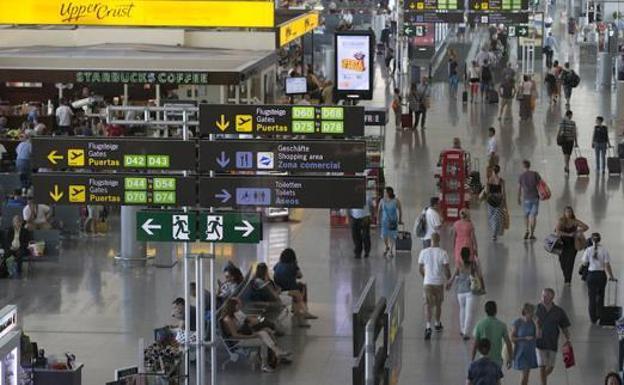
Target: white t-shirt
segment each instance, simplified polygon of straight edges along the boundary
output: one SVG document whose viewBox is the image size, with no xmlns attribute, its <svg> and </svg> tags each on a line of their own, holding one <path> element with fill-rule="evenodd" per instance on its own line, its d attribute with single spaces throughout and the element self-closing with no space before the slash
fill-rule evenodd
<svg viewBox="0 0 624 385">
<path fill-rule="evenodd" d="M 448 254 L 444 249 L 437 247 L 429 247 L 421 251 L 419 257 L 419 264 L 424 266 L 425 275 L 423 285 L 442 285 L 446 283 L 445 270 L 445 266 L 448 266 L 449 262 Z"/>
<path fill-rule="evenodd" d="M 50 207 L 42 204 L 37 204 L 36 214 L 34 220 L 34 224 L 42 224 L 47 222 L 46 216 L 50 211 Z M 23 208 L 23 217 L 24 221 L 28 221 L 32 214 L 31 208 L 28 205 Z"/>
<path fill-rule="evenodd" d="M 426 213 L 426 218 L 427 224 L 425 237 L 424 235 L 423 240 L 430 240 L 433 234 L 437 232 L 436 228 L 442 225 L 442 221 L 440 215 L 435 210 L 431 208 L 427 208 Z"/>
<path fill-rule="evenodd" d="M 610 263 L 610 256 L 608 252 L 605 248 L 598 244 L 597 250 L 593 247 L 589 247 L 585 249 L 582 259 L 583 264 L 589 263 L 589 271 L 605 271 L 605 263 Z M 596 258 L 594 258 L 594 253 L 596 252 Z"/>
<path fill-rule="evenodd" d="M 487 151 L 488 155 L 495 154 L 497 153 L 497 141 L 495 136 L 493 136 L 488 139 L 487 147 Z"/>
<path fill-rule="evenodd" d="M 60 105 L 56 110 L 55 114 L 57 118 L 57 122 L 59 126 L 66 127 L 72 126 L 71 125 L 71 119 L 73 115 L 73 113 L 70 107 L 66 105 Z"/>
</svg>

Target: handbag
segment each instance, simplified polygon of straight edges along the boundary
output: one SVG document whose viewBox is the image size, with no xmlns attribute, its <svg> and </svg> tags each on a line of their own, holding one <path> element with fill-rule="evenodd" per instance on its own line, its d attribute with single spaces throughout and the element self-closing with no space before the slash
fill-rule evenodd
<svg viewBox="0 0 624 385">
<path fill-rule="evenodd" d="M 584 250 L 587 246 L 587 241 L 585 237 L 582 232 L 581 234 L 580 232 L 576 234 L 574 239 L 575 249 L 578 251 Z"/>
<path fill-rule="evenodd" d="M 504 230 L 508 230 L 510 227 L 510 216 L 509 211 L 506 206 L 503 210 L 503 228 Z"/>
<path fill-rule="evenodd" d="M 541 200 L 548 200 L 551 196 L 551 191 L 549 187 L 546 183 L 542 178 L 540 178 L 537 184 L 537 188 L 540 201 Z"/>
<path fill-rule="evenodd" d="M 554 233 L 552 233 L 545 237 L 544 242 L 544 248 L 547 252 L 552 254 L 559 255 L 562 253 L 563 247 L 563 243 L 558 235 Z"/>
<path fill-rule="evenodd" d="M 573 348 L 571 344 L 567 343 L 563 346 L 562 351 L 563 361 L 566 369 L 575 366 L 575 356 Z"/>
<path fill-rule="evenodd" d="M 587 264 L 581 264 L 578 272 L 581 277 L 582 281 L 586 281 L 589 270 L 589 265 Z"/>
<path fill-rule="evenodd" d="M 483 280 L 481 277 L 476 275 L 476 271 L 473 267 L 473 271 L 471 272 L 470 279 L 470 289 L 472 294 L 475 295 L 482 295 L 486 294 L 486 293 Z"/>
</svg>

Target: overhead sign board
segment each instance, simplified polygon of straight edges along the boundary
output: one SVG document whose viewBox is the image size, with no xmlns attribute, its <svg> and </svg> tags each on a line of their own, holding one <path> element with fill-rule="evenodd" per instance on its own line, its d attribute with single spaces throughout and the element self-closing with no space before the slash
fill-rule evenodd
<svg viewBox="0 0 624 385">
<path fill-rule="evenodd" d="M 528 12 L 472 12 L 468 14 L 468 23 L 483 24 L 517 24 L 528 23 L 529 20 L 529 16 Z M 525 32 L 528 34 L 528 27 Z"/>
<path fill-rule="evenodd" d="M 350 173 L 363 172 L 366 165 L 366 142 L 362 140 L 331 140 L 327 141 L 315 140 L 216 140 L 216 141 L 200 141 L 200 165 L 199 172 L 204 173 L 210 171 L 222 172 L 227 171 L 270 171 L 323 173 L 328 172 L 343 172 Z"/>
<path fill-rule="evenodd" d="M 388 114 L 388 108 L 366 108 L 365 113 L 365 125 L 370 126 L 384 126 L 388 123 L 389 119 Z"/>
<path fill-rule="evenodd" d="M 137 236 L 137 241 L 162 242 L 192 242 L 196 241 L 222 243 L 258 243 L 262 238 L 262 221 L 259 213 L 240 213 L 234 212 L 216 213 L 191 211 L 187 212 L 149 211 L 139 211 L 136 216 Z"/>
<path fill-rule="evenodd" d="M 200 104 L 200 135 L 219 134 L 249 134 L 259 136 L 287 135 L 332 136 L 344 137 L 363 136 L 364 132 L 364 108 L 351 106 L 258 105 L 226 105 Z"/>
<path fill-rule="evenodd" d="M 274 28 L 274 18 L 275 6 L 272 1 L 206 0 L 47 0 L 0 0 L 0 8 L 4 10 L 0 15 L 0 24 L 21 25 L 71 25 L 165 27 L 229 27 L 252 28 Z"/>
<path fill-rule="evenodd" d="M 469 9 L 472 11 L 527 11 L 529 8 L 529 0 L 469 0 Z"/>
<path fill-rule="evenodd" d="M 464 23 L 464 11 L 416 11 L 407 13 L 406 13 L 404 17 L 406 25 L 404 27 L 404 32 L 407 37 L 422 36 L 419 32 L 418 26 L 408 25 L 411 24 L 426 24 L 449 23 Z"/>
<path fill-rule="evenodd" d="M 196 169 L 195 143 L 190 141 L 122 138 L 124 139 L 92 138 L 33 137 L 32 141 L 33 149 L 33 166 L 52 169 L 99 169 L 122 170 L 192 170 Z"/>
<path fill-rule="evenodd" d="M 204 207 L 244 207 L 248 206 L 261 207 L 326 208 L 362 208 L 365 204 L 365 177 L 303 177 L 281 176 L 219 176 L 211 178 L 200 178 L 200 205 Z"/>
<path fill-rule="evenodd" d="M 194 205 L 197 199 L 195 178 L 177 176 L 165 174 L 136 174 L 132 175 L 114 174 L 62 173 L 39 173 L 32 176 L 34 188 L 34 198 L 39 203 L 66 205 L 82 205 L 89 204 L 112 205 L 143 205 L 166 206 L 183 206 Z"/>
<path fill-rule="evenodd" d="M 421 11 L 430 10 L 434 11 L 443 10 L 464 10 L 464 4 L 463 0 L 405 0 L 403 4 L 405 11 Z"/>
<path fill-rule="evenodd" d="M 279 25 L 278 30 L 279 34 L 278 46 L 281 47 L 315 29 L 319 24 L 319 14 L 314 11 L 305 14 Z"/>
<path fill-rule="evenodd" d="M 335 55 L 336 93 L 339 98 L 358 99 L 364 99 L 368 100 L 372 99 L 373 82 L 374 74 L 375 39 L 373 34 L 366 32 L 335 32 Z"/>
</svg>

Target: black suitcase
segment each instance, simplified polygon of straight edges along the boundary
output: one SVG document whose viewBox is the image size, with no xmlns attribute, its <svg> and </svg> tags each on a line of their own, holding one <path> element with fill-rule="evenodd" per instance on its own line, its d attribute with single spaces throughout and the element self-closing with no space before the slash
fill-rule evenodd
<svg viewBox="0 0 624 385">
<path fill-rule="evenodd" d="M 395 247 L 396 252 L 411 252 L 412 248 L 412 237 L 411 232 L 403 230 L 398 231 L 396 240 Z"/>
<path fill-rule="evenodd" d="M 468 91 L 466 90 L 465 89 L 462 93 L 462 103 L 468 103 Z"/>
<path fill-rule="evenodd" d="M 488 103 L 493 104 L 495 104 L 499 102 L 499 96 L 497 91 L 495 90 L 489 90 L 487 94 L 487 99 Z"/>
<path fill-rule="evenodd" d="M 608 282 L 607 284 L 605 296 L 605 304 L 599 314 L 599 324 L 603 326 L 614 326 L 618 320 L 622 317 L 622 307 L 617 306 L 617 301 L 618 285 L 616 280 L 612 282 Z M 612 298 L 612 301 L 609 299 Z"/>
<path fill-rule="evenodd" d="M 621 160 L 620 158 L 615 156 L 615 155 L 612 150 L 610 156 L 607 157 L 607 169 L 609 174 L 615 174 L 620 175 L 621 173 Z"/>
</svg>

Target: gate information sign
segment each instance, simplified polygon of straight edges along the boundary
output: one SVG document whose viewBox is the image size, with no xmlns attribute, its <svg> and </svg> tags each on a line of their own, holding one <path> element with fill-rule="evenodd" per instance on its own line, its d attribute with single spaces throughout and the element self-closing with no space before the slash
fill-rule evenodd
<svg viewBox="0 0 624 385">
<path fill-rule="evenodd" d="M 363 172 L 366 165 L 366 141 L 340 140 L 329 141 L 311 140 L 217 140 L 217 141 L 200 141 L 200 172 L 204 173 L 211 170 L 219 172 L 228 171 L 258 171 L 311 172 L 315 173 L 332 172 L 343 172 L 350 173 Z"/>
<path fill-rule="evenodd" d="M 224 105 L 200 104 L 200 135 L 219 134 L 251 134 L 261 136 L 281 134 L 352 137 L 364 135 L 364 107 L 350 106 L 261 105 Z"/>
<path fill-rule="evenodd" d="M 196 166 L 195 151 L 195 143 L 191 141 L 125 138 L 121 139 L 93 138 L 40 138 L 34 137 L 32 141 L 33 147 L 33 164 L 35 168 L 67 169 L 77 168 L 123 170 L 194 170 Z"/>
</svg>

